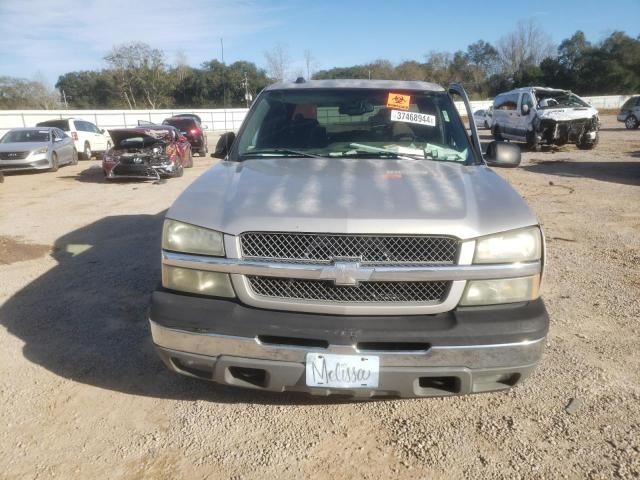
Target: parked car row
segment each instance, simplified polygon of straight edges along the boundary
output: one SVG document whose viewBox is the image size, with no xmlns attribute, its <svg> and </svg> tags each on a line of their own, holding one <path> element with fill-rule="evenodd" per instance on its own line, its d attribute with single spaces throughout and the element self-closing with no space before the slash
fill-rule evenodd
<svg viewBox="0 0 640 480">
<path fill-rule="evenodd" d="M 56 171 L 60 165 L 77 164 L 78 158 L 91 159 L 95 153 L 103 153 L 102 168 L 106 179 L 112 179 L 120 177 L 158 179 L 162 177 L 182 176 L 184 168 L 193 167 L 192 151 L 204 156 L 208 153 L 206 133 L 200 117 L 194 114 L 178 114 L 164 120 L 162 125 L 141 121 L 139 127 L 107 130 L 98 128 L 94 123 L 76 118 L 55 119 L 37 123 L 36 127 L 11 129 L 0 139 L 0 171 L 39 170 Z"/>
</svg>

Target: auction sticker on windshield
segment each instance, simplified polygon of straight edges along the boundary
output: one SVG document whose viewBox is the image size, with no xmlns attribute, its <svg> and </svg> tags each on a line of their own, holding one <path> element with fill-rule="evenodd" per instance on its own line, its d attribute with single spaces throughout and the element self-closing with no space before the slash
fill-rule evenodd
<svg viewBox="0 0 640 480">
<path fill-rule="evenodd" d="M 436 119 L 434 115 L 425 114 L 414 112 L 409 112 L 397 110 L 391 110 L 391 121 L 403 122 L 419 124 L 431 126 L 436 126 Z"/>
<path fill-rule="evenodd" d="M 306 386 L 332 388 L 377 388 L 379 379 L 379 357 L 375 356 L 340 355 L 336 354 L 314 353 L 308 353 L 306 357 Z"/>
</svg>

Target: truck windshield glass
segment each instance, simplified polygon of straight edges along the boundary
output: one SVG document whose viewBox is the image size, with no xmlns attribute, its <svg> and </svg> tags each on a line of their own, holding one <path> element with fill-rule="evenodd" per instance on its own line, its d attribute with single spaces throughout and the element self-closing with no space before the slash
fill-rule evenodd
<svg viewBox="0 0 640 480">
<path fill-rule="evenodd" d="M 292 89 L 266 92 L 259 97 L 238 140 L 237 154 L 240 160 L 273 157 L 311 157 L 318 156 L 332 158 L 396 158 L 464 162 L 470 161 L 472 153 L 464 127 L 449 96 L 442 92 L 428 92 L 357 89 L 352 90 L 320 89 Z"/>
</svg>

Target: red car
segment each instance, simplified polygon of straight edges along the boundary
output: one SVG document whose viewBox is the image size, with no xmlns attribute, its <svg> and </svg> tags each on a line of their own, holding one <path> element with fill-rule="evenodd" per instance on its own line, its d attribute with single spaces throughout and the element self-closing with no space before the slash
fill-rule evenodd
<svg viewBox="0 0 640 480">
<path fill-rule="evenodd" d="M 124 178 L 160 179 L 162 177 L 179 177 L 183 175 L 183 169 L 193 167 L 193 162 L 190 142 L 175 127 L 167 126 L 146 125 L 142 127 L 109 130 L 113 143 L 113 147 L 105 153 L 102 164 L 104 174 L 107 179 Z"/>
<path fill-rule="evenodd" d="M 200 119 L 197 115 L 189 114 L 181 114 L 164 120 L 162 125 L 169 125 L 178 129 L 181 134 L 185 135 L 190 143 L 194 153 L 199 153 L 200 156 L 205 156 L 208 151 L 207 146 L 207 137 L 205 131 L 206 127 L 201 124 Z"/>
</svg>

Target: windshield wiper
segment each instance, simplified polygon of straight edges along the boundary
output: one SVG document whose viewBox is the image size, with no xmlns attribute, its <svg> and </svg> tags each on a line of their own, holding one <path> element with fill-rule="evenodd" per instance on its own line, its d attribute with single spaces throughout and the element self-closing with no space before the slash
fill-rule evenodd
<svg viewBox="0 0 640 480">
<path fill-rule="evenodd" d="M 254 156 L 272 156 L 276 157 L 281 156 L 294 156 L 310 158 L 321 158 L 323 159 L 328 158 L 323 156 L 305 152 L 290 149 L 278 148 L 274 148 L 272 149 L 257 149 L 248 151 L 242 154 L 240 158 L 244 158 Z"/>
<path fill-rule="evenodd" d="M 336 156 L 352 157 L 356 156 L 384 158 L 382 157 L 410 160 L 414 160 L 425 157 L 421 156 L 410 156 L 407 154 L 401 154 L 395 151 L 388 149 L 362 144 L 353 143 L 349 145 L 354 148 L 350 150 L 339 152 L 332 152 L 331 155 Z"/>
</svg>

